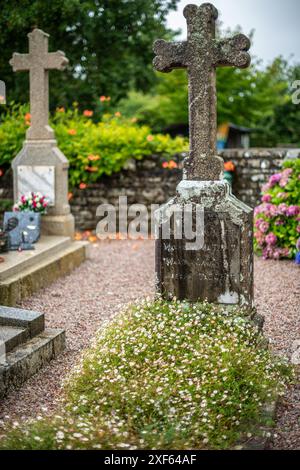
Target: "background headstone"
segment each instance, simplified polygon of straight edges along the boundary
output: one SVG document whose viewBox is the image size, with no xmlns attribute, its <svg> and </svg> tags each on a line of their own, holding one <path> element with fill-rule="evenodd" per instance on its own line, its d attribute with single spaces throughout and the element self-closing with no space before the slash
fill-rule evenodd
<svg viewBox="0 0 300 470">
<path fill-rule="evenodd" d="M 252 210 L 232 196 L 230 187 L 227 182 L 221 179 L 223 171 L 223 161 L 216 153 L 216 66 L 227 66 L 248 67 L 251 58 L 247 52 L 250 46 L 248 38 L 241 34 L 229 39 L 215 39 L 215 24 L 218 13 L 213 5 L 206 3 L 199 6 L 187 5 L 184 10 L 188 33 L 187 41 L 177 42 L 156 41 L 154 45 L 155 58 L 153 67 L 162 72 L 169 72 L 175 68 L 186 68 L 188 73 L 189 87 L 189 111 L 190 151 L 184 163 L 184 178 L 178 186 L 175 198 L 167 203 L 159 212 L 158 237 L 156 244 L 156 264 L 157 290 L 164 296 L 194 301 L 203 300 L 230 305 L 238 304 L 251 310 L 253 306 L 253 259 L 252 236 Z M 197 206 L 202 208 L 204 213 L 204 245 L 198 249 L 189 250 L 190 240 L 186 240 L 184 232 L 182 239 L 176 239 L 173 228 L 170 239 L 164 239 L 163 233 L 168 209 L 175 205 L 183 210 L 192 205 L 195 220 Z"/>
<path fill-rule="evenodd" d="M 17 222 L 15 228 L 9 231 L 10 249 L 16 250 L 21 249 L 29 248 L 33 248 L 31 245 L 36 242 L 39 238 L 40 234 L 40 214 L 32 212 L 6 212 L 4 216 L 4 229 L 8 231 L 8 226 L 10 221 L 15 219 Z"/>
<path fill-rule="evenodd" d="M 14 197 L 16 202 L 25 189 L 40 192 L 51 200 L 47 215 L 42 217 L 42 230 L 44 234 L 61 235 L 74 237 L 74 219 L 70 212 L 70 208 L 68 200 L 68 160 L 59 149 L 55 139 L 54 132 L 48 124 L 49 106 L 48 74 L 51 69 L 63 70 L 68 63 L 68 61 L 63 52 L 59 51 L 51 53 L 48 52 L 48 34 L 38 29 L 34 29 L 29 35 L 29 54 L 14 53 L 10 63 L 15 71 L 29 71 L 30 81 L 30 104 L 31 124 L 26 134 L 26 139 L 22 149 L 13 161 L 12 165 L 14 174 Z"/>
</svg>

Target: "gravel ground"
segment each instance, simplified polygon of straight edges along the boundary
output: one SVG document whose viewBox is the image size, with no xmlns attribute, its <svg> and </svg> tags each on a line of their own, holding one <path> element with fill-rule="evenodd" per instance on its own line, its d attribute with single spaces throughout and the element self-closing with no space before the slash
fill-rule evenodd
<svg viewBox="0 0 300 470">
<path fill-rule="evenodd" d="M 34 417 L 46 408 L 50 411 L 55 408 L 55 401 L 59 395 L 62 380 L 78 358 L 80 351 L 88 346 L 91 338 L 104 320 L 117 313 L 121 306 L 142 297 L 153 294 L 153 276 L 154 268 L 153 241 L 107 241 L 92 245 L 92 254 L 91 259 L 85 262 L 70 275 L 57 281 L 44 290 L 22 302 L 21 307 L 39 311 L 44 313 L 46 318 L 46 325 L 52 328 L 62 328 L 66 330 L 67 348 L 65 352 L 25 383 L 21 389 L 12 393 L 0 405 L 0 420 L 9 415 L 11 419 Z"/>
<path fill-rule="evenodd" d="M 34 417 L 47 408 L 48 412 L 53 410 L 61 389 L 61 382 L 77 359 L 81 351 L 88 346 L 91 338 L 104 319 L 112 317 L 123 305 L 145 296 L 153 295 L 154 251 L 153 241 L 107 241 L 93 245 L 92 259 L 88 260 L 69 276 L 57 281 L 42 292 L 24 301 L 21 306 L 25 308 L 37 310 L 45 313 L 47 326 L 67 329 L 67 351 L 33 377 L 19 390 L 12 393 L 0 404 L 0 419 L 17 419 Z M 291 262 L 264 261 L 260 259 L 255 259 L 255 302 L 259 313 L 265 316 L 265 333 L 270 338 L 271 346 L 275 353 L 290 356 L 291 343 L 300 337 L 299 292 L 299 268 Z M 300 383 L 289 390 L 278 410 L 278 415 L 272 449 L 300 449 Z"/>
<path fill-rule="evenodd" d="M 261 259 L 255 259 L 255 300 L 258 311 L 265 316 L 264 332 L 270 340 L 272 350 L 277 354 L 283 355 L 290 358 L 291 354 L 291 346 L 294 340 L 300 339 L 300 271 L 298 266 L 292 262 L 286 261 L 265 261 Z M 290 388 L 281 402 L 277 411 L 277 421 L 273 441 L 270 448 L 275 449 L 300 449 L 300 374 L 298 370 L 298 376 L 297 383 Z"/>
</svg>

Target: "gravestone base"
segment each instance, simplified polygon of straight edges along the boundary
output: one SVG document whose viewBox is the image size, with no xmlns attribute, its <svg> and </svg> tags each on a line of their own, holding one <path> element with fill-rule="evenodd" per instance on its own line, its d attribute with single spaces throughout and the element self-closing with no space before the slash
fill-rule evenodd
<svg viewBox="0 0 300 470">
<path fill-rule="evenodd" d="M 73 214 L 69 214 L 65 215 L 44 215 L 41 220 L 41 233 L 44 235 L 51 235 L 64 236 L 72 238 L 74 237 L 75 227 L 75 220 Z"/>
<path fill-rule="evenodd" d="M 43 140 L 25 141 L 22 149 L 13 161 L 12 165 L 14 177 L 14 198 L 16 202 L 23 193 L 33 191 L 42 193 L 51 201 L 45 219 L 42 223 L 42 232 L 47 235 L 68 236 L 73 238 L 75 230 L 74 218 L 70 211 L 70 206 L 68 200 L 68 170 L 69 164 L 67 159 L 57 146 L 57 142 L 54 138 L 53 140 Z M 24 176 L 22 180 L 22 173 Z"/>
<path fill-rule="evenodd" d="M 60 329 L 45 329 L 45 323 L 44 314 L 32 311 L 0 306 L 0 399 L 5 397 L 13 388 L 19 388 L 26 380 L 39 371 L 39 369 L 58 356 L 65 348 L 65 332 Z"/>
<path fill-rule="evenodd" d="M 252 215 L 252 209 L 234 197 L 231 193 L 231 189 L 226 181 L 196 181 L 184 180 L 178 185 L 176 197 L 159 209 L 159 221 L 157 226 L 156 255 L 156 283 L 157 291 L 165 298 L 175 297 L 181 300 L 186 300 L 194 302 L 207 300 L 208 302 L 226 305 L 239 305 L 249 311 L 253 311 L 253 257 L 252 244 L 253 240 Z M 171 207 L 175 207 L 183 211 L 187 206 L 192 207 L 194 231 L 196 226 L 196 207 L 201 209 L 203 216 L 201 229 L 204 237 L 197 244 L 186 238 L 184 229 L 182 239 L 175 236 L 173 215 L 170 222 L 168 213 Z M 169 239 L 164 239 L 164 233 L 165 224 L 170 224 L 171 228 Z M 183 228 L 185 223 L 182 215 L 181 220 Z"/>
</svg>

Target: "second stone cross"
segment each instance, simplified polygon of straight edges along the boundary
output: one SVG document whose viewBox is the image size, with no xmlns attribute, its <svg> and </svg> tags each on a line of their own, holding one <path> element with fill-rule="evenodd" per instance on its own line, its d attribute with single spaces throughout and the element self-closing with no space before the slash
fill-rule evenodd
<svg viewBox="0 0 300 470">
<path fill-rule="evenodd" d="M 16 202 L 22 194 L 30 192 L 41 192 L 50 201 L 50 208 L 48 214 L 42 219 L 42 230 L 44 234 L 68 236 L 73 237 L 74 233 L 74 219 L 70 212 L 70 208 L 68 200 L 68 161 L 64 154 L 58 149 L 53 129 L 48 125 L 49 105 L 48 74 L 51 69 L 63 70 L 69 62 L 64 53 L 60 51 L 48 53 L 48 34 L 38 29 L 34 29 L 29 35 L 29 54 L 14 53 L 10 63 L 15 71 L 29 71 L 30 79 L 30 108 L 31 122 L 26 134 L 26 139 L 22 149 L 13 161 L 12 165 L 14 174 L 14 197 Z"/>
</svg>

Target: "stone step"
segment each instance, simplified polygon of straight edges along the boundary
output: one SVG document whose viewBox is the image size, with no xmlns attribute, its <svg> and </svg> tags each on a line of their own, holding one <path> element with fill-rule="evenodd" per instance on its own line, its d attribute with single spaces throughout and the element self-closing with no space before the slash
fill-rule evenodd
<svg viewBox="0 0 300 470">
<path fill-rule="evenodd" d="M 10 326 L 0 326 L 0 347 L 3 348 L 2 353 L 8 353 L 18 346 L 24 343 L 28 340 L 29 336 L 28 330 L 23 328 L 19 328 Z"/>
<path fill-rule="evenodd" d="M 68 247 L 72 243 L 70 237 L 52 236 L 42 236 L 38 242 L 34 245 L 35 249 L 33 250 L 26 250 L 21 252 L 15 251 L 11 251 L 3 255 L 2 255 L 6 261 L 0 264 L 0 282 L 4 281 L 8 278 L 18 274 L 22 271 L 28 269 L 44 259 L 47 256 L 51 256 L 52 254 L 56 254 Z"/>
<path fill-rule="evenodd" d="M 28 330 L 28 338 L 32 338 L 40 333 L 44 331 L 45 325 L 44 314 L 38 312 L 16 308 L 13 308 L 0 305 L 0 331 L 2 326 L 19 328 Z"/>
<path fill-rule="evenodd" d="M 70 274 L 72 270 L 79 266 L 89 255 L 87 254 L 90 243 L 81 241 L 71 242 L 69 238 L 63 247 L 60 243 L 54 250 L 51 242 L 48 252 L 45 248 L 43 256 L 39 256 L 39 250 L 35 255 L 33 251 L 31 262 L 29 265 L 23 265 L 22 269 L 15 270 L 6 272 L 11 275 L 3 276 L 0 282 L 0 304 L 8 306 L 15 306 L 25 298 L 31 295 L 40 289 L 47 287 L 54 281 L 62 276 Z M 2 275 L 5 262 L 0 265 L 2 268 Z M 66 237 L 53 237 L 55 238 L 62 238 L 66 239 Z M 10 253 L 3 258 L 12 255 Z M 52 237 L 44 237 L 50 239 Z"/>
<path fill-rule="evenodd" d="M 41 333 L 23 344 L 18 346 L 7 354 L 0 357 L 0 399 L 6 396 L 12 390 L 21 386 L 26 380 L 39 371 L 39 369 L 57 357 L 57 355 L 65 349 L 65 334 L 63 330 L 46 329 Z"/>
</svg>

